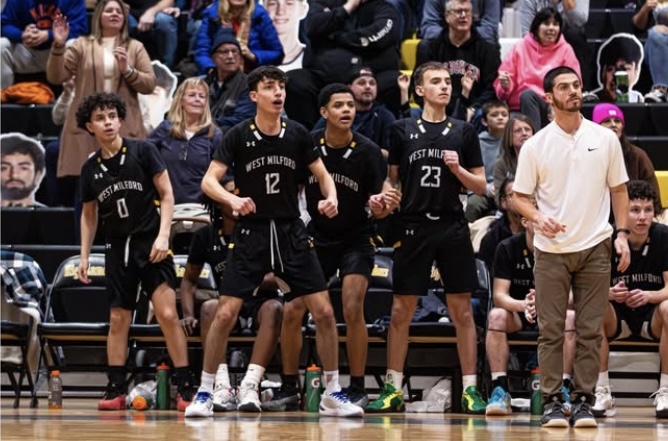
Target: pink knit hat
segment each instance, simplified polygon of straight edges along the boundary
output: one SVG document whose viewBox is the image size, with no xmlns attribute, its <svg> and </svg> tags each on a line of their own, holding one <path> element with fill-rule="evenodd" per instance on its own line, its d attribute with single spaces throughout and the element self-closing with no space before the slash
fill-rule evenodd
<svg viewBox="0 0 668 441">
<path fill-rule="evenodd" d="M 592 121 L 598 124 L 607 119 L 615 117 L 620 119 L 623 125 L 625 125 L 624 115 L 621 109 L 617 106 L 613 104 L 609 103 L 602 103 L 595 106 L 592 113 Z"/>
</svg>

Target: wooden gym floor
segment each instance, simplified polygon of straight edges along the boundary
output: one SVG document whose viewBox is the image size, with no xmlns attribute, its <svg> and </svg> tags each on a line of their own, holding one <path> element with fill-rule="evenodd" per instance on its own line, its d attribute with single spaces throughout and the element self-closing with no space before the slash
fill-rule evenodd
<svg viewBox="0 0 668 441">
<path fill-rule="evenodd" d="M 41 399 L 39 409 L 29 409 L 27 399 L 22 399 L 20 409 L 13 409 L 11 399 L 1 399 L 1 440 L 122 441 L 126 440 L 215 441 L 289 441 L 298 440 L 321 441 L 368 441 L 375 440 L 398 441 L 596 441 L 668 441 L 668 420 L 655 420 L 652 407 L 620 407 L 615 417 L 599 421 L 599 429 L 541 429 L 537 418 L 525 413 L 500 418 L 470 417 L 458 414 L 412 414 L 368 415 L 362 420 L 323 418 L 305 412 L 250 414 L 217 414 L 214 419 L 186 420 L 174 411 L 134 411 L 100 412 L 96 411 L 96 399 L 64 399 L 63 411 L 51 411 L 46 408 L 46 399 Z"/>
</svg>

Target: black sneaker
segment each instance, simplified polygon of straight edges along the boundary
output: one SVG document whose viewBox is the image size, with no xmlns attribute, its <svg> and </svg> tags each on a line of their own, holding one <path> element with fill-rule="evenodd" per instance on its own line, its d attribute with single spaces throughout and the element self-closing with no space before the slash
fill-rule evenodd
<svg viewBox="0 0 668 441">
<path fill-rule="evenodd" d="M 274 412 L 291 411 L 295 411 L 299 410 L 301 403 L 301 399 L 298 388 L 291 386 L 282 385 L 280 389 L 275 393 L 271 400 L 267 401 L 261 403 L 261 409 L 265 411 Z"/>
<path fill-rule="evenodd" d="M 344 389 L 344 391 L 348 397 L 351 403 L 361 408 L 365 409 L 369 403 L 368 395 L 365 389 L 357 387 L 351 385 L 347 388 Z"/>
<path fill-rule="evenodd" d="M 597 427 L 597 423 L 591 405 L 586 401 L 586 397 L 582 396 L 577 403 L 573 405 L 570 421 L 571 426 L 578 428 L 593 428 Z"/>
<path fill-rule="evenodd" d="M 552 401 L 544 405 L 544 412 L 540 422 L 543 427 L 564 428 L 568 428 L 569 424 L 564 413 L 563 407 L 563 403 L 555 396 Z"/>
</svg>

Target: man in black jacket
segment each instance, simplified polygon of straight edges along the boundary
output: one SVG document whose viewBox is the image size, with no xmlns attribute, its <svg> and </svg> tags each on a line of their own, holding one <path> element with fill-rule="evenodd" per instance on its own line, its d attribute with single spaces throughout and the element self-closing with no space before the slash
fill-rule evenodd
<svg viewBox="0 0 668 441">
<path fill-rule="evenodd" d="M 400 38 L 397 24 L 398 18 L 396 10 L 383 0 L 313 0 L 306 21 L 306 28 L 310 43 L 306 50 L 303 64 L 304 68 L 288 72 L 287 97 L 285 108 L 288 116 L 311 128 L 319 118 L 317 103 L 317 95 L 324 85 L 334 82 L 346 83 L 353 69 L 368 65 L 375 72 L 378 85 L 378 95 L 383 103 L 394 113 L 398 113 L 400 102 L 397 82 L 399 62 L 399 48 Z"/>
<path fill-rule="evenodd" d="M 495 97 L 493 82 L 496 77 L 500 62 L 500 53 L 498 47 L 482 39 L 476 30 L 472 28 L 472 5 L 470 0 L 448 0 L 445 5 L 445 19 L 448 25 L 438 39 L 423 40 L 419 43 L 416 58 L 416 67 L 427 61 L 440 61 L 445 63 L 452 79 L 452 96 L 446 112 L 453 117 L 467 121 L 471 121 L 476 113 L 481 113 L 482 104 Z"/>
</svg>

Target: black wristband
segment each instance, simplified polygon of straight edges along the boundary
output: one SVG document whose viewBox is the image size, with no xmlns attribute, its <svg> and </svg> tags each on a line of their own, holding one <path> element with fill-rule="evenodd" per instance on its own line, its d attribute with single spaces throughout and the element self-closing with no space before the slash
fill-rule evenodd
<svg viewBox="0 0 668 441">
<path fill-rule="evenodd" d="M 632 234 L 631 233 L 630 229 L 626 228 L 619 228 L 614 232 L 619 233 L 624 233 L 628 235 Z"/>
</svg>

